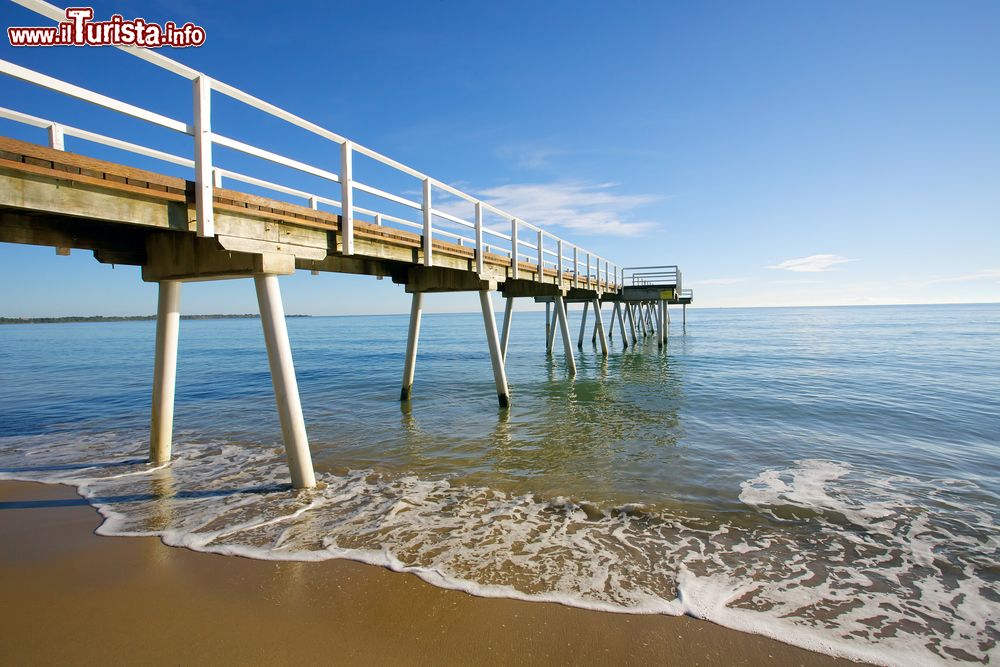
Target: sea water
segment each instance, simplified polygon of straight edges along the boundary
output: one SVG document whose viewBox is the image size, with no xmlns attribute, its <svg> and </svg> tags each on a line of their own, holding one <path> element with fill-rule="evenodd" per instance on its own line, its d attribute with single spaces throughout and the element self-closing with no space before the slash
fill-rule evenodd
<svg viewBox="0 0 1000 667">
<path fill-rule="evenodd" d="M 604 359 L 586 332 L 575 378 L 568 378 L 560 344 L 546 356 L 543 313 L 515 311 L 507 362 L 513 407 L 498 409 L 481 317 L 478 313 L 424 316 L 412 402 L 398 402 L 407 327 L 406 316 L 289 319 L 288 326 L 319 485 L 314 491 L 290 491 L 259 320 L 182 321 L 172 463 L 146 464 L 154 322 L 0 326 L 0 478 L 73 483 L 103 515 L 102 535 L 156 535 L 169 545 L 261 559 L 318 560 L 347 557 L 414 573 L 432 583 L 481 595 L 552 601 L 620 613 L 687 614 L 826 653 L 886 664 L 988 663 L 998 652 L 1000 602 L 1000 305 L 690 310 L 686 328 L 676 311 L 665 351 L 650 339 L 623 350 L 618 332 Z M 580 312 L 570 311 L 575 343 Z"/>
</svg>

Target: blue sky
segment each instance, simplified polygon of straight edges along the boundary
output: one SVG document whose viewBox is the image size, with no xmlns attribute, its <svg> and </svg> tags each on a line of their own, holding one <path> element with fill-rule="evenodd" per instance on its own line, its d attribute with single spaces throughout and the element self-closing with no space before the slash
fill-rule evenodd
<svg viewBox="0 0 1000 667">
<path fill-rule="evenodd" d="M 1000 301 L 1000 2 L 800 2 L 469 3 L 453 2 L 95 2 L 97 19 L 119 13 L 160 23 L 193 21 L 208 30 L 205 47 L 163 53 L 490 201 L 625 265 L 678 263 L 700 306 L 803 305 Z M 140 282 L 137 268 L 100 266 L 86 251 L 58 258 L 51 248 L 0 246 L 0 281 L 0 315 L 145 314 L 155 309 L 155 288 Z M 179 119 L 190 120 L 189 84 L 112 48 L 12 49 L 4 41 L 0 57 Z M 401 287 L 374 278 L 300 273 L 282 280 L 287 311 L 316 314 L 405 312 L 409 303 Z M 190 150 L 187 140 L 5 77 L 0 83 L 0 105 L 175 152 Z M 337 171 L 337 148 L 221 99 L 215 130 Z M 182 296 L 185 312 L 253 312 L 256 304 L 249 281 L 189 285 Z M 66 149 L 173 173 L 184 173 L 68 138 Z M 435 295 L 425 301 L 429 311 L 475 310 L 474 294 Z M 290 184 L 298 177 L 219 152 L 227 164 Z M 0 4 L 3 26 L 49 24 L 23 8 Z M 43 132 L 0 120 L 0 134 L 44 143 Z"/>
</svg>

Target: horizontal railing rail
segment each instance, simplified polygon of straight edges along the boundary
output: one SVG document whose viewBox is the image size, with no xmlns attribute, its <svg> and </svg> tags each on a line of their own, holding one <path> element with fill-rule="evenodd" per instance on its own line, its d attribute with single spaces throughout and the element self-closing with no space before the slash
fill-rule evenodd
<svg viewBox="0 0 1000 667">
<path fill-rule="evenodd" d="M 193 118 L 190 124 L 61 80 L 5 60 L 0 60 L 0 73 L 193 138 L 193 152 L 190 158 L 9 109 L 0 109 L 1 118 L 49 130 L 49 146 L 63 151 L 65 135 L 181 166 L 194 171 L 197 234 L 214 237 L 213 187 L 222 187 L 223 178 L 303 199 L 315 210 L 321 204 L 340 211 L 342 251 L 346 255 L 354 255 L 354 221 L 358 215 L 379 226 L 390 224 L 422 231 L 423 264 L 434 266 L 434 239 L 442 238 L 475 248 L 476 273 L 483 275 L 485 252 L 509 258 L 511 279 L 519 279 L 526 263 L 538 282 L 554 271 L 558 282 L 570 278 L 575 287 L 582 283 L 611 291 L 624 283 L 624 269 L 601 255 L 561 238 L 502 209 L 292 113 L 151 50 L 121 46 L 121 50 L 192 82 Z M 220 134 L 213 125 L 212 96 L 214 92 L 251 107 L 340 146 L 338 173 Z M 221 147 L 299 172 L 339 186 L 339 199 L 224 168 L 213 157 L 214 147 Z M 415 200 L 354 178 L 354 159 L 357 154 L 421 181 L 421 196 Z M 353 201 L 356 193 L 420 213 L 420 220 L 409 220 L 370 206 L 359 206 Z M 471 220 L 435 206 L 436 190 L 467 203 L 475 210 Z M 65 20 L 64 10 L 41 0 L 11 0 L 56 22 Z M 505 220 L 510 232 L 486 226 L 484 214 Z"/>
<path fill-rule="evenodd" d="M 668 265 L 664 266 L 627 267 L 622 270 L 622 285 L 627 286 L 671 286 L 680 291 L 681 285 L 681 272 L 677 265 Z"/>
</svg>

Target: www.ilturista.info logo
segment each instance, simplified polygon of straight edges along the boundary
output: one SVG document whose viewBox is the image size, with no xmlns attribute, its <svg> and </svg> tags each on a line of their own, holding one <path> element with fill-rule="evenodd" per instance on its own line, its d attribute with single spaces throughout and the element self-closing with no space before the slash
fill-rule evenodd
<svg viewBox="0 0 1000 667">
<path fill-rule="evenodd" d="M 206 41 L 206 30 L 188 21 L 181 27 L 171 20 L 161 25 L 138 18 L 126 20 L 119 14 L 112 15 L 109 21 L 93 21 L 94 11 L 92 7 L 72 7 L 65 10 L 66 20 L 53 27 L 9 27 L 7 31 L 10 44 L 16 47 L 41 46 L 130 46 L 146 48 L 200 46 Z"/>
</svg>

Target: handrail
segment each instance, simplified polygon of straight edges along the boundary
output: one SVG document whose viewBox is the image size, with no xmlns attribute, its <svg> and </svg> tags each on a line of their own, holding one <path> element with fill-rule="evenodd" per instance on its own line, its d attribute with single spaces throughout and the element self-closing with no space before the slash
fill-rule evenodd
<svg viewBox="0 0 1000 667">
<path fill-rule="evenodd" d="M 622 271 L 622 286 L 672 286 L 679 291 L 681 287 L 682 274 L 678 266 L 673 265 L 659 266 L 625 267 Z"/>
<path fill-rule="evenodd" d="M 559 275 L 579 275 L 583 260 L 577 261 L 577 257 L 588 257 L 586 274 L 605 282 L 610 289 L 622 285 L 623 268 L 603 258 L 491 204 L 277 106 L 154 51 L 133 47 L 118 46 L 121 50 L 192 82 L 195 113 L 193 122 L 188 124 L 0 59 L 0 73 L 194 137 L 195 145 L 193 160 L 53 122 L 46 122 L 48 128 L 60 127 L 68 135 L 170 162 L 195 170 L 198 235 L 214 236 L 212 187 L 220 176 L 308 199 L 311 204 L 322 203 L 340 208 L 343 254 L 353 254 L 353 221 L 355 213 L 374 216 L 377 222 L 387 221 L 408 226 L 422 227 L 424 232 L 424 264 L 433 266 L 433 235 L 472 241 L 480 258 L 488 246 L 493 253 L 499 248 L 483 241 L 483 234 L 490 234 L 510 244 L 511 276 L 517 279 L 518 269 L 515 257 L 521 257 L 521 247 L 535 251 L 527 260 L 536 264 L 536 279 L 542 282 L 545 273 L 539 269 L 554 266 Z M 211 95 L 213 91 L 270 115 L 340 146 L 340 172 L 336 173 L 219 134 L 212 126 Z M 339 184 L 342 193 L 339 201 L 222 168 L 213 161 L 212 146 L 222 146 Z M 419 203 L 353 179 L 353 155 L 359 154 L 422 181 L 424 197 Z M 422 224 L 353 205 L 355 190 L 424 212 Z M 433 207 L 433 192 L 437 188 L 476 206 L 477 214 L 475 224 Z M 57 22 L 65 20 L 65 11 L 43 0 L 11 0 L 17 4 Z M 460 236 L 434 225 L 435 217 L 475 230 L 475 240 Z M 486 227 L 481 219 L 484 211 L 509 221 L 512 233 L 508 234 Z M 6 109 L 2 117 L 25 123 L 28 115 Z M 518 236 L 518 230 L 535 232 L 542 242 L 533 244 Z M 549 245 L 574 251 L 570 258 L 550 249 Z M 477 268 L 482 271 L 482 263 L 477 260 Z"/>
</svg>

